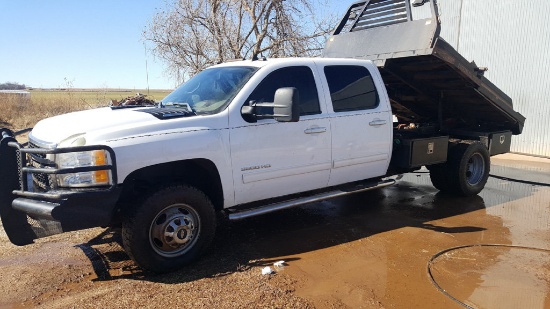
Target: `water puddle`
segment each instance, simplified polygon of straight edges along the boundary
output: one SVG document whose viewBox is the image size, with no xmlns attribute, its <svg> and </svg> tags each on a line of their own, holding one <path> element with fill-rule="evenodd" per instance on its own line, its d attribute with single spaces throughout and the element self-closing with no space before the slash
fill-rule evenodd
<svg viewBox="0 0 550 309">
<path fill-rule="evenodd" d="M 458 303 L 469 308 L 550 308 L 550 251 L 544 249 L 503 245 L 474 245 L 450 249 L 433 259 L 429 265 L 429 272 L 437 288 Z"/>
</svg>

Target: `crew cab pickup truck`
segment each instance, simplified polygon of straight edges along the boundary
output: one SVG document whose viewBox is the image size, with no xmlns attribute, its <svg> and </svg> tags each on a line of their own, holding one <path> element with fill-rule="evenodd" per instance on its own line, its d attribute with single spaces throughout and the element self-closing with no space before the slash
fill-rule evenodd
<svg viewBox="0 0 550 309">
<path fill-rule="evenodd" d="M 407 1 L 377 0 L 354 2 L 328 42 L 323 58 L 308 58 L 245 60 L 212 66 L 187 81 L 154 107 L 108 107 L 56 116 L 39 122 L 30 133 L 28 147 L 19 143 L 9 129 L 0 129 L 0 215 L 9 240 L 17 245 L 31 244 L 34 239 L 58 233 L 100 226 L 121 226 L 124 249 L 141 267 L 158 272 L 170 271 L 192 262 L 207 248 L 216 231 L 216 212 L 224 211 L 232 221 L 338 196 L 387 186 L 396 182 L 390 176 L 413 171 L 426 165 L 435 188 L 451 194 L 474 195 L 482 190 L 489 176 L 490 156 L 509 151 L 511 135 L 520 133 L 525 119 L 512 109 L 511 99 L 483 77 L 482 70 L 466 60 L 438 36 L 439 26 L 436 2 L 415 1 L 413 6 Z M 400 40 L 411 35 L 416 39 Z"/>
</svg>

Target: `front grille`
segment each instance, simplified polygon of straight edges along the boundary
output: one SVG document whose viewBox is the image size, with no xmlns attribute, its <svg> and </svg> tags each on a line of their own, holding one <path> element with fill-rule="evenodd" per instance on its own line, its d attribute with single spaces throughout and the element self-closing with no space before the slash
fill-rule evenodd
<svg viewBox="0 0 550 309">
<path fill-rule="evenodd" d="M 54 181 L 52 176 L 47 174 L 41 173 L 32 173 L 33 187 L 36 191 L 46 191 L 54 188 Z M 29 165 L 36 168 L 42 168 L 53 167 L 54 165 L 53 163 L 48 161 L 45 154 L 27 154 L 27 162 L 29 162 Z M 35 143 L 29 142 L 29 148 L 39 148 Z"/>
<path fill-rule="evenodd" d="M 30 148 L 36 148 L 34 149 L 41 148 L 35 144 L 31 141 L 29 141 L 28 146 Z M 45 159 L 46 157 L 46 155 L 44 154 L 34 154 L 34 156 L 36 156 L 42 159 Z"/>
<path fill-rule="evenodd" d="M 32 178 L 35 191 L 45 191 L 49 190 L 52 186 L 51 185 L 51 179 L 49 175 L 44 174 L 34 173 L 33 175 L 32 173 Z"/>
<path fill-rule="evenodd" d="M 19 149 L 17 149 L 16 152 L 16 156 L 18 175 L 20 175 L 22 175 L 21 170 L 21 168 L 23 165 L 21 161 L 22 161 L 22 155 L 23 155 Z M 23 185 L 24 180 L 20 176 L 19 179 L 19 185 L 21 189 L 24 188 L 24 183 Z"/>
</svg>

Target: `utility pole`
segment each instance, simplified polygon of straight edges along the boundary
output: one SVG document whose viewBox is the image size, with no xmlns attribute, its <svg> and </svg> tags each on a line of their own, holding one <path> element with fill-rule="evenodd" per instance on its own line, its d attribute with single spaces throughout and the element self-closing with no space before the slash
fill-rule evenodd
<svg viewBox="0 0 550 309">
<path fill-rule="evenodd" d="M 147 54 L 146 45 L 144 41 L 143 46 L 144 46 L 145 62 L 146 76 L 147 88 L 147 95 L 149 95 L 149 86 L 148 69 Z"/>
</svg>

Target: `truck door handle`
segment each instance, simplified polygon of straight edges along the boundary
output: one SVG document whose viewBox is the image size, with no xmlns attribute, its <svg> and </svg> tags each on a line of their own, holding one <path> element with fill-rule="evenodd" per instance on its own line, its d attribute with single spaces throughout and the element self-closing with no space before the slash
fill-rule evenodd
<svg viewBox="0 0 550 309">
<path fill-rule="evenodd" d="M 303 132 L 306 134 L 310 134 L 325 133 L 327 131 L 326 127 L 312 127 L 307 129 Z"/>
<path fill-rule="evenodd" d="M 370 126 L 381 126 L 386 124 L 386 120 L 376 119 L 370 122 L 369 123 Z"/>
</svg>

